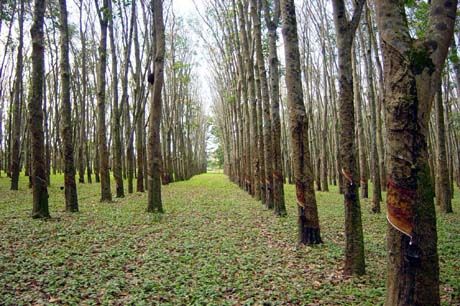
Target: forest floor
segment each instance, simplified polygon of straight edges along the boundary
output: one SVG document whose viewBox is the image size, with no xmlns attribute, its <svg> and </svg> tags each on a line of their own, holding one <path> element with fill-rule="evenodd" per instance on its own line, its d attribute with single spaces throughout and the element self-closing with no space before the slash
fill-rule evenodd
<svg viewBox="0 0 460 306">
<path fill-rule="evenodd" d="M 312 247 L 297 247 L 296 211 L 293 186 L 286 186 L 288 217 L 278 218 L 228 180 L 223 174 L 203 174 L 185 182 L 175 183 L 163 188 L 165 215 L 146 214 L 146 194 L 135 193 L 109 204 L 99 202 L 99 184 L 78 184 L 81 213 L 71 214 L 63 212 L 62 176 L 53 176 L 50 191 L 50 208 L 53 219 L 46 221 L 33 220 L 29 217 L 31 209 L 31 194 L 23 176 L 19 192 L 9 191 L 9 178 L 0 177 L 0 305 L 44 304 L 123 305 L 227 305 L 378 305 L 384 302 L 386 257 L 385 244 L 386 222 L 384 212 L 378 215 L 370 213 L 370 203 L 362 200 L 367 275 L 358 278 L 344 279 L 341 273 L 344 243 L 342 198 L 332 186 L 330 192 L 317 192 L 323 245 Z M 439 248 L 441 275 L 441 293 L 444 306 L 460 303 L 460 194 L 457 190 L 454 201 L 454 214 L 438 216 Z"/>
</svg>

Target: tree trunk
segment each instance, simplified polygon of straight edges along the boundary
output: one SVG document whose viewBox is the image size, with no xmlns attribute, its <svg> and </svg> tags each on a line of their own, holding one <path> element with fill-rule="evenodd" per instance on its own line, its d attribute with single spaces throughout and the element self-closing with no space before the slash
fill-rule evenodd
<svg viewBox="0 0 460 306">
<path fill-rule="evenodd" d="M 163 85 L 164 75 L 165 35 L 163 16 L 163 7 L 162 0 L 153 0 L 154 20 L 154 35 L 155 47 L 154 80 L 151 89 L 152 93 L 151 98 L 151 103 L 149 129 L 148 152 L 148 201 L 147 212 L 156 212 L 163 213 L 161 193 L 161 161 L 160 130 L 160 126 L 162 110 L 162 96 L 161 94 Z"/>
<path fill-rule="evenodd" d="M 324 94 L 324 104 L 322 125 L 321 132 L 317 134 L 321 136 L 320 142 L 321 160 L 320 173 L 321 187 L 322 191 L 327 192 L 329 191 L 328 176 L 328 153 L 327 148 L 328 132 L 328 122 L 327 118 L 328 114 L 328 96 L 327 69 L 326 54 L 324 42 L 324 38 L 322 44 L 323 68 L 323 72 Z"/>
<path fill-rule="evenodd" d="M 272 155 L 273 157 L 272 148 L 270 112 L 270 101 L 266 71 L 262 45 L 261 18 L 260 20 L 261 8 L 261 0 L 252 0 L 251 13 L 254 25 L 254 33 L 257 70 L 260 82 L 261 101 L 259 101 L 260 108 L 263 113 L 259 118 L 260 134 L 260 149 L 263 150 L 260 160 L 261 162 L 261 176 L 260 180 L 262 201 L 268 209 L 273 209 L 273 198 Z"/>
<path fill-rule="evenodd" d="M 354 38 L 362 10 L 364 0 L 361 0 L 357 2 L 351 21 L 347 20 L 345 4 L 343 0 L 333 0 L 334 15 L 337 37 L 338 58 L 339 70 L 339 117 L 341 129 L 340 132 L 340 155 L 342 163 L 342 169 L 340 169 L 344 178 L 345 229 L 346 246 L 345 251 L 345 261 L 344 274 L 349 275 L 355 274 L 360 275 L 365 273 L 364 247 L 360 205 L 358 193 L 358 179 L 356 164 L 355 136 L 354 132 L 355 128 L 355 123 L 353 87 L 352 56 L 351 50 Z"/>
<path fill-rule="evenodd" d="M 442 98 L 442 93 L 441 84 L 439 84 L 439 88 L 436 95 L 435 102 L 436 135 L 437 140 L 436 153 L 436 183 L 439 187 L 436 191 L 436 199 L 443 213 L 453 213 L 452 207 L 450 186 L 449 171 L 447 162 L 446 139 L 446 131 L 444 117 L 444 108 Z"/>
<path fill-rule="evenodd" d="M 32 83 L 31 94 L 29 104 L 29 121 L 31 140 L 32 181 L 33 203 L 32 218 L 49 218 L 48 197 L 47 182 L 46 178 L 47 174 L 46 170 L 43 120 L 43 92 L 45 72 L 44 67 L 44 60 L 45 42 L 43 29 L 45 9 L 45 0 L 35 0 L 34 4 L 33 21 L 31 30 L 32 48 Z"/>
<path fill-rule="evenodd" d="M 356 56 L 354 51 L 352 56 L 353 90 L 353 94 L 355 107 L 356 119 L 356 124 L 355 128 L 357 133 L 358 154 L 359 164 L 359 186 L 361 189 L 361 197 L 367 200 L 368 196 L 368 173 L 366 147 L 366 143 L 365 139 L 363 122 L 362 111 L 363 102 L 362 101 L 361 94 L 359 91 L 361 86 L 360 81 L 357 74 Z"/>
<path fill-rule="evenodd" d="M 123 153 L 121 137 L 121 109 L 119 108 L 118 89 L 118 64 L 114 31 L 114 21 L 115 15 L 112 6 L 112 1 L 108 0 L 108 13 L 110 14 L 109 25 L 108 24 L 109 29 L 112 69 L 112 102 L 113 144 L 113 159 L 112 163 L 113 167 L 113 173 L 116 185 L 116 198 L 124 198 L 124 192 L 122 168 L 122 151 Z"/>
<path fill-rule="evenodd" d="M 386 191 L 386 176 L 387 178 L 385 163 L 385 156 L 383 135 L 382 128 L 382 107 L 384 104 L 384 88 L 383 71 L 380 59 L 379 53 L 378 46 L 373 28 L 372 16 L 368 7 L 367 6 L 366 13 L 366 22 L 369 35 L 369 40 L 372 47 L 371 49 L 368 49 L 368 62 L 369 62 L 372 55 L 369 51 L 374 50 L 373 52 L 378 72 L 378 96 L 376 99 L 376 135 L 377 149 L 379 158 L 379 162 L 378 166 L 380 178 L 380 187 L 381 191 Z M 379 196 L 379 200 L 382 201 L 382 196 L 380 192 Z"/>
<path fill-rule="evenodd" d="M 61 96 L 62 134 L 63 145 L 64 165 L 64 181 L 66 208 L 66 211 L 71 212 L 78 212 L 78 199 L 75 178 L 74 152 L 72 130 L 72 116 L 70 90 L 70 78 L 69 47 L 69 32 L 68 28 L 66 0 L 59 0 L 60 12 L 60 42 L 61 60 L 60 64 L 61 82 Z"/>
<path fill-rule="evenodd" d="M 23 32 L 24 18 L 24 1 L 20 1 L 20 9 L 18 18 L 19 28 L 19 40 L 16 67 L 16 76 L 14 86 L 14 94 L 12 115 L 13 117 L 12 141 L 11 162 L 11 190 L 18 190 L 21 159 L 20 145 L 21 121 L 22 116 L 21 112 L 22 108 L 23 72 L 23 41 L 24 36 Z"/>
<path fill-rule="evenodd" d="M 126 147 L 126 158 L 127 164 L 126 168 L 128 183 L 128 193 L 134 193 L 134 188 L 133 184 L 134 176 L 134 128 L 131 124 L 129 99 L 128 94 L 128 74 L 132 44 L 134 31 L 134 25 L 136 22 L 136 1 L 133 0 L 131 4 L 131 13 L 129 29 L 127 40 L 127 45 L 124 51 L 123 75 L 122 82 L 122 104 L 125 107 L 124 112 Z M 133 95 L 136 98 L 136 93 Z M 136 121 L 134 118 L 134 125 Z M 133 102 L 136 103 L 136 99 Z"/>
<path fill-rule="evenodd" d="M 88 140 L 88 135 L 86 135 L 85 138 L 85 157 L 87 173 L 87 179 L 88 183 L 92 183 L 92 170 L 93 168 L 91 156 L 91 150 L 92 146 L 97 147 L 97 139 L 90 147 L 90 143 Z M 86 133 L 90 133 L 91 129 L 88 123 L 90 122 L 89 119 L 89 105 L 86 112 L 85 122 L 87 123 L 86 128 Z M 93 104 L 92 102 L 91 105 Z"/>
<path fill-rule="evenodd" d="M 135 72 L 135 77 L 136 84 L 134 92 L 134 98 L 136 105 L 136 113 L 134 117 L 135 132 L 136 138 L 135 143 L 137 155 L 136 156 L 137 175 L 136 186 L 136 192 L 144 192 L 144 159 L 145 141 L 144 143 L 145 136 L 144 132 L 145 116 L 145 111 L 142 94 L 143 90 L 142 84 L 141 65 L 139 41 L 138 32 L 137 22 L 133 22 L 133 32 L 134 52 L 136 69 Z"/>
<path fill-rule="evenodd" d="M 109 0 L 103 0 L 103 6 L 101 10 L 98 10 L 101 30 L 101 35 L 99 49 L 99 58 L 97 102 L 98 122 L 97 134 L 98 140 L 98 148 L 97 152 L 99 161 L 99 167 L 101 187 L 101 202 L 111 202 L 112 198 L 110 182 L 109 161 L 109 154 L 107 146 L 105 117 L 106 111 L 105 107 L 106 101 L 106 77 L 107 55 L 107 31 L 109 15 Z"/>
<path fill-rule="evenodd" d="M 251 26 L 250 21 L 248 25 L 246 15 L 248 1 L 243 4 L 240 0 L 238 3 L 238 12 L 240 23 L 240 29 L 242 52 L 244 63 L 245 72 L 244 76 L 247 78 L 242 81 L 246 84 L 247 94 L 245 99 L 247 104 L 247 119 L 249 126 L 249 134 L 247 138 L 248 164 L 251 170 L 249 171 L 250 193 L 254 196 L 256 200 L 260 200 L 259 164 L 258 145 L 259 144 L 257 124 L 257 107 L 256 92 L 254 76 L 254 63 L 249 44 L 250 44 L 249 30 Z"/>
<path fill-rule="evenodd" d="M 370 159 L 371 177 L 373 185 L 372 212 L 376 213 L 380 213 L 381 190 L 381 186 L 379 166 L 379 160 L 384 156 L 379 156 L 377 146 L 377 116 L 381 116 L 376 112 L 376 97 L 374 89 L 374 78 L 372 68 L 372 60 L 371 25 L 367 19 L 367 28 L 368 32 L 367 49 L 364 55 L 365 61 L 365 71 L 367 79 L 368 89 L 368 96 L 370 111 Z M 366 15 L 369 15 L 369 9 L 366 5 Z M 363 47 L 364 49 L 364 39 L 361 39 Z"/>
<path fill-rule="evenodd" d="M 431 1 L 428 28 L 425 39 L 415 42 L 410 36 L 405 15 L 400 13 L 404 11 L 404 1 L 381 0 L 376 2 L 377 19 L 382 41 L 382 51 L 384 62 L 385 96 L 385 116 L 387 131 L 387 166 L 388 172 L 387 217 L 390 222 L 387 235 L 388 255 L 387 292 L 386 305 L 440 305 L 439 286 L 439 267 L 437 249 L 436 217 L 428 163 L 427 141 L 430 112 L 434 96 L 439 86 L 441 72 L 452 37 L 457 5 L 456 0 L 446 2 L 438 0 Z"/>
<path fill-rule="evenodd" d="M 85 158 L 88 158 L 87 150 L 88 150 L 86 130 L 86 109 L 87 87 L 87 69 L 86 62 L 87 58 L 86 41 L 86 35 L 83 29 L 82 21 L 83 15 L 83 0 L 80 0 L 79 8 L 80 14 L 79 26 L 81 45 L 81 58 L 82 72 L 81 76 L 82 80 L 82 92 L 80 104 L 80 129 L 79 140 L 78 161 L 79 183 L 84 183 L 85 165 Z M 90 173 L 88 173 L 88 184 L 91 180 L 90 177 Z"/>
<path fill-rule="evenodd" d="M 279 22 L 280 12 L 280 7 L 279 0 L 273 0 L 273 11 L 271 15 L 267 0 L 262 0 L 263 9 L 268 32 L 269 64 L 270 88 L 271 114 L 271 129 L 273 149 L 272 154 L 273 176 L 272 174 L 273 184 L 273 203 L 275 215 L 282 216 L 286 215 L 286 211 L 284 195 L 284 184 L 281 147 L 281 127 L 280 116 L 279 93 L 279 63 L 277 53 L 277 27 Z"/>
<path fill-rule="evenodd" d="M 286 76 L 287 98 L 288 103 L 292 150 L 293 165 L 296 188 L 296 197 L 298 208 L 299 242 L 302 244 L 317 244 L 322 242 L 320 232 L 319 221 L 315 194 L 313 184 L 313 173 L 310 158 L 308 134 L 308 125 L 303 96 L 301 79 L 300 60 L 296 17 L 294 0 L 281 0 L 282 30 L 286 60 Z"/>
</svg>

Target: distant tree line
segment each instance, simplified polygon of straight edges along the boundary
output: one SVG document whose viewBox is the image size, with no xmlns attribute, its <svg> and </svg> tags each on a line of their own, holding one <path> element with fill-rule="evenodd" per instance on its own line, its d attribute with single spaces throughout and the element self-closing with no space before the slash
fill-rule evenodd
<svg viewBox="0 0 460 306">
<path fill-rule="evenodd" d="M 50 174 L 65 173 L 66 210 L 78 211 L 77 183 L 101 183 L 101 200 L 110 202 L 112 198 L 111 177 L 115 179 L 115 197 L 123 197 L 126 192 L 143 192 L 147 189 L 156 189 L 149 197 L 151 203 L 156 202 L 154 210 L 162 211 L 160 185 L 187 179 L 206 170 L 206 133 L 208 125 L 196 76 L 197 65 L 193 42 L 184 26 L 184 20 L 175 16 L 170 4 L 166 5 L 161 1 L 116 1 L 108 0 L 88 1 L 84 0 L 66 1 L 1 1 L 0 31 L 2 42 L 0 69 L 0 169 L 11 178 L 11 189 L 18 190 L 20 174 L 27 176 L 34 191 L 34 217 L 50 217 L 47 205 L 47 188 L 51 183 Z M 74 18 L 70 21 L 67 13 L 70 8 Z"/>
<path fill-rule="evenodd" d="M 365 273 L 363 227 L 361 219 L 362 199 L 369 199 L 372 213 L 381 213 L 382 191 L 387 191 L 387 217 L 389 221 L 387 305 L 439 305 L 439 267 L 436 247 L 437 241 L 434 195 L 441 213 L 452 213 L 453 188 L 460 185 L 460 155 L 458 121 L 460 89 L 460 75 L 457 45 L 460 41 L 459 31 L 455 24 L 457 1 L 355 1 L 231 0 L 209 0 L 208 10 L 201 16 L 207 27 L 204 39 L 209 47 L 214 79 L 214 109 L 224 153 L 224 172 L 237 184 L 280 216 L 285 214 L 283 183 L 295 184 L 298 211 L 299 243 L 312 244 L 322 243 L 315 191 L 329 192 L 329 185 L 336 185 L 344 197 L 345 219 L 345 274 L 358 275 Z M 284 52 L 280 52 L 278 35 L 281 29 Z"/>
</svg>

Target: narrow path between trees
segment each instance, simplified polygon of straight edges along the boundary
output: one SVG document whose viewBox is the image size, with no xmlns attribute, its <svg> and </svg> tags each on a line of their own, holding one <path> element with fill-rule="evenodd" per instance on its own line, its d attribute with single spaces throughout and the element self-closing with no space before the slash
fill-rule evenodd
<svg viewBox="0 0 460 306">
<path fill-rule="evenodd" d="M 117 305 L 148 305 L 159 303 L 163 305 L 195 304 L 236 304 L 269 302 L 273 304 L 337 305 L 337 302 L 376 305 L 383 302 L 385 286 L 384 274 L 386 221 L 384 215 L 369 214 L 370 204 L 362 201 L 367 265 L 367 275 L 359 279 L 347 280 L 341 277 L 343 239 L 343 209 L 341 197 L 333 187 L 329 193 L 317 193 L 324 244 L 314 248 L 306 247 L 298 248 L 296 244 L 296 214 L 292 186 L 286 186 L 288 217 L 278 218 L 229 181 L 223 174 L 203 174 L 185 182 L 175 183 L 163 188 L 165 215 L 146 214 L 146 194 L 131 194 L 110 204 L 99 202 L 99 184 L 78 185 L 81 213 L 72 215 L 64 213 L 63 191 L 59 189 L 62 177 L 52 177 L 53 184 L 50 190 L 50 209 L 55 220 L 45 221 L 30 220 L 31 194 L 27 190 L 27 181 L 21 177 L 20 193 L 8 191 L 9 179 L 0 177 L 1 202 L 0 207 L 0 288 L 1 304 L 44 303 L 105 303 Z M 442 293 L 445 303 L 452 303 L 459 277 L 449 274 L 460 269 L 457 257 L 460 248 L 459 215 L 454 213 L 439 220 Z M 455 203 L 458 212 L 459 205 L 456 196 Z"/>
</svg>

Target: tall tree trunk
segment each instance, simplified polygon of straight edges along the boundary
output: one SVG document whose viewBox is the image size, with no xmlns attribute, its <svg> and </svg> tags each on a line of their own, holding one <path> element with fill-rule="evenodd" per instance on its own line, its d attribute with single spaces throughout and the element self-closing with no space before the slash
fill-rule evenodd
<svg viewBox="0 0 460 306">
<path fill-rule="evenodd" d="M 97 134 L 98 140 L 98 149 L 96 155 L 98 153 L 101 188 L 101 202 L 108 202 L 112 201 L 112 198 L 110 182 L 109 161 L 109 154 L 107 145 L 106 126 L 105 118 L 106 112 L 105 106 L 106 102 L 106 77 L 107 55 L 107 36 L 108 20 L 110 16 L 109 5 L 109 0 L 103 0 L 103 7 L 98 11 L 101 30 L 101 35 L 99 49 L 99 58 L 97 102 L 98 122 Z"/>
<path fill-rule="evenodd" d="M 45 0 L 35 0 L 34 4 L 33 23 L 31 28 L 32 50 L 32 84 L 29 105 L 29 121 L 31 140 L 32 181 L 33 203 L 32 218 L 50 218 L 48 203 L 47 176 L 45 157 L 45 148 L 43 122 L 44 118 L 43 113 L 43 105 L 44 97 L 43 93 L 45 72 L 44 67 L 44 60 L 45 42 L 43 29 L 45 8 Z"/>
<path fill-rule="evenodd" d="M 128 73 L 129 67 L 132 43 L 133 41 L 134 25 L 136 22 L 136 2 L 137 1 L 133 0 L 131 6 L 131 11 L 130 24 L 129 28 L 127 45 L 125 49 L 123 69 L 122 88 L 122 102 L 125 106 L 125 116 L 124 114 L 125 122 L 126 152 L 127 166 L 128 193 L 133 193 L 134 191 L 133 181 L 134 177 L 134 129 L 131 125 L 130 112 L 130 107 L 128 99 Z M 134 98 L 134 104 L 136 101 Z M 135 96 L 136 99 L 136 93 Z"/>
<path fill-rule="evenodd" d="M 273 148 L 272 154 L 273 176 L 272 175 L 273 183 L 273 204 L 275 214 L 282 216 L 286 215 L 286 211 L 284 195 L 284 181 L 282 167 L 281 136 L 280 107 L 279 102 L 279 63 L 277 53 L 277 30 L 280 14 L 280 7 L 279 0 L 273 0 L 273 11 L 271 15 L 268 0 L 262 0 L 263 9 L 268 32 L 269 64 L 270 88 L 271 114 L 271 129 Z"/>
<path fill-rule="evenodd" d="M 261 0 L 252 0 L 252 6 L 251 13 L 254 25 L 255 50 L 256 56 L 257 71 L 259 76 L 260 84 L 261 100 L 259 102 L 263 111 L 263 116 L 261 115 L 259 119 L 260 121 L 259 125 L 263 128 L 259 138 L 262 140 L 260 150 L 263 147 L 261 162 L 261 177 L 260 182 L 262 190 L 262 201 L 269 209 L 273 209 L 273 192 L 272 187 L 273 183 L 272 170 L 272 144 L 271 133 L 270 110 L 270 101 L 266 71 L 262 45 L 261 18 L 260 20 L 261 8 Z"/>
<path fill-rule="evenodd" d="M 49 113 L 47 107 L 47 89 L 46 82 L 44 83 L 43 96 L 43 102 L 44 126 L 44 130 L 45 152 L 45 170 L 47 185 L 50 186 L 51 160 L 52 160 L 51 151 L 51 139 L 48 127 Z M 56 136 L 55 139 L 57 139 Z"/>
<path fill-rule="evenodd" d="M 249 29 L 251 28 L 251 23 L 247 21 L 246 15 L 248 2 L 239 1 L 238 3 L 240 26 L 240 30 L 242 51 L 245 69 L 245 75 L 246 79 L 242 81 L 246 84 L 247 91 L 246 102 L 248 104 L 247 117 L 249 125 L 249 137 L 246 139 L 248 151 L 248 166 L 250 166 L 251 171 L 249 171 L 251 175 L 249 179 L 251 187 L 251 193 L 258 201 L 260 198 L 260 188 L 259 175 L 260 175 L 258 150 L 259 138 L 257 126 L 257 107 L 256 92 L 254 76 L 254 64 L 250 46 L 250 41 L 252 42 Z"/>
<path fill-rule="evenodd" d="M 85 154 L 88 149 L 87 141 L 86 128 L 86 109 L 87 87 L 87 64 L 86 35 L 83 29 L 82 19 L 83 17 L 83 0 L 80 0 L 79 7 L 80 18 L 79 21 L 79 26 L 81 45 L 81 58 L 82 72 L 81 76 L 82 80 L 82 92 L 80 104 L 80 129 L 78 151 L 78 165 L 79 183 L 84 183 L 85 165 L 85 158 L 88 158 L 88 154 Z M 90 182 L 90 173 L 88 173 L 88 182 Z"/>
<path fill-rule="evenodd" d="M 363 123 L 362 108 L 363 104 L 361 95 L 360 90 L 361 85 L 358 76 L 357 72 L 356 57 L 355 52 L 352 52 L 353 90 L 353 97 L 355 106 L 356 122 L 355 128 L 357 133 L 357 137 L 356 141 L 358 145 L 359 174 L 359 185 L 361 189 L 361 197 L 367 200 L 368 196 L 368 173 L 366 148 L 366 144 L 364 132 L 365 128 Z"/>
<path fill-rule="evenodd" d="M 321 132 L 318 134 L 322 136 L 320 140 L 321 162 L 320 169 L 320 173 L 321 187 L 322 191 L 327 192 L 329 191 L 328 176 L 328 162 L 327 141 L 328 119 L 327 121 L 328 111 L 328 99 L 327 67 L 326 54 L 324 42 L 324 38 L 322 44 L 323 66 L 323 72 L 324 94 L 324 104 L 322 125 Z"/>
<path fill-rule="evenodd" d="M 366 21 L 369 37 L 370 44 L 373 48 L 368 49 L 368 57 L 367 62 L 371 61 L 372 54 L 374 54 L 375 62 L 377 67 L 378 75 L 378 86 L 379 90 L 377 91 L 378 95 L 376 99 L 376 135 L 377 149 L 379 158 L 379 162 L 378 166 L 380 178 L 380 187 L 381 191 L 386 191 L 386 176 L 387 178 L 385 163 L 385 155 L 383 135 L 382 128 L 382 108 L 384 104 L 384 88 L 383 71 L 380 59 L 378 47 L 375 32 L 373 29 L 373 24 L 372 16 L 369 9 L 369 4 L 366 8 Z M 380 192 L 379 196 L 379 200 L 382 201 L 382 196 Z M 370 52 L 372 49 L 374 52 Z"/>
<path fill-rule="evenodd" d="M 444 114 L 444 108 L 443 104 L 441 84 L 439 84 L 439 88 L 436 95 L 435 102 L 436 136 L 437 136 L 436 149 L 437 156 L 436 161 L 436 180 L 439 188 L 436 192 L 436 200 L 440 206 L 441 211 L 445 213 L 453 213 L 452 207 L 450 186 L 449 171 L 447 161 L 446 138 L 446 132 Z"/>
<path fill-rule="evenodd" d="M 11 190 L 18 190 L 21 159 L 20 145 L 21 121 L 22 116 L 21 112 L 22 108 L 23 74 L 23 48 L 24 34 L 23 30 L 24 20 L 24 1 L 20 1 L 20 7 L 18 19 L 19 29 L 19 38 L 16 67 L 16 74 L 14 86 L 14 94 L 12 115 L 13 117 L 12 141 L 11 162 Z"/>
<path fill-rule="evenodd" d="M 294 0 L 281 0 L 282 31 L 284 42 L 284 46 L 286 57 L 286 76 L 287 98 L 289 113 L 293 164 L 296 188 L 296 197 L 298 208 L 299 242 L 303 244 L 317 244 L 322 242 L 320 232 L 319 221 L 315 194 L 313 184 L 313 173 L 310 158 L 308 134 L 308 125 L 303 96 L 301 79 L 300 60 L 295 7 Z"/>
<path fill-rule="evenodd" d="M 113 173 L 116 185 L 116 197 L 120 198 L 124 197 L 124 192 L 122 168 L 122 151 L 123 153 L 121 137 L 121 109 L 119 108 L 118 89 L 118 64 L 116 48 L 114 28 L 114 21 L 115 15 L 112 6 L 112 1 L 108 0 L 108 11 L 110 15 L 109 22 L 109 31 L 111 55 L 112 73 L 112 102 L 113 144 Z"/>
<path fill-rule="evenodd" d="M 91 155 L 91 149 L 94 147 L 98 148 L 97 147 L 97 136 L 92 143 L 88 140 L 92 138 L 88 135 L 90 135 L 92 130 L 90 125 L 89 124 L 90 120 L 89 119 L 89 111 L 90 105 L 88 104 L 87 104 L 85 116 L 86 127 L 85 144 L 85 157 L 87 173 L 87 179 L 88 183 L 92 183 L 92 171 L 93 167 Z M 91 102 L 91 107 L 93 108 L 93 102 Z M 96 176 L 99 173 L 95 171 Z"/>
<path fill-rule="evenodd" d="M 327 130 L 328 130 L 327 110 L 328 100 L 327 95 L 325 95 L 325 103 L 323 113 L 323 125 L 321 131 L 321 157 L 322 155 L 321 162 L 321 168 L 320 172 L 321 182 L 322 191 L 327 192 L 329 191 L 328 174 L 328 151 L 327 146 L 328 134 Z"/>
<path fill-rule="evenodd" d="M 243 124 L 241 124 L 242 158 L 242 168 L 244 171 L 244 176 L 243 180 L 244 190 L 253 195 L 252 177 L 251 156 L 251 148 L 250 144 L 251 134 L 251 130 L 248 100 L 248 85 L 246 79 L 246 68 L 244 64 L 243 51 L 244 37 L 242 28 L 238 31 L 237 15 L 240 15 L 240 25 L 245 23 L 241 19 L 243 15 L 241 12 L 243 9 L 240 0 L 237 5 L 235 0 L 232 0 L 232 7 L 235 13 L 233 15 L 233 26 L 238 33 L 235 38 L 238 69 L 238 73 L 239 77 L 238 82 L 238 100 L 242 102 L 242 118 Z M 236 14 L 238 9 L 239 14 Z"/>
<path fill-rule="evenodd" d="M 257 64 L 256 62 L 255 73 L 256 95 L 256 106 L 257 122 L 258 144 L 257 148 L 258 160 L 258 175 L 259 179 L 258 186 L 260 194 L 260 199 L 263 205 L 267 204 L 266 203 L 265 176 L 265 161 L 264 156 L 265 148 L 263 130 L 263 105 L 261 87 L 260 75 L 257 70 Z"/>
<path fill-rule="evenodd" d="M 414 41 L 410 36 L 406 16 L 400 13 L 405 11 L 404 1 L 382 0 L 376 2 L 376 14 L 381 37 L 384 66 L 385 92 L 385 116 L 387 131 L 387 166 L 388 172 L 387 217 L 390 222 L 387 235 L 388 263 L 386 305 L 440 305 L 439 286 L 439 267 L 437 249 L 436 217 L 428 163 L 427 141 L 430 112 L 434 96 L 439 86 L 441 72 L 453 34 L 457 5 L 457 0 L 448 1 L 432 0 L 426 37 L 419 41 Z"/>
<path fill-rule="evenodd" d="M 345 262 L 344 273 L 348 275 L 356 274 L 360 275 L 365 273 L 364 246 L 360 204 L 358 193 L 358 179 L 356 164 L 355 136 L 354 138 L 355 123 L 353 87 L 352 56 L 351 50 L 356 31 L 362 11 L 364 0 L 359 0 L 356 4 L 351 21 L 347 19 L 346 8 L 343 0 L 333 0 L 334 15 L 337 37 L 338 58 L 339 68 L 339 118 L 341 127 L 340 134 L 340 155 L 342 163 L 342 167 L 341 171 L 344 177 L 345 232 L 346 243 L 345 252 Z"/>
<path fill-rule="evenodd" d="M 59 0 L 60 12 L 60 49 L 61 57 L 60 67 L 61 79 L 61 98 L 62 130 L 63 149 L 64 161 L 64 181 L 66 208 L 66 211 L 71 212 L 78 212 L 78 199 L 75 178 L 74 152 L 72 130 L 72 115 L 70 91 L 70 78 L 69 47 L 69 32 L 68 28 L 66 0 Z"/>
<path fill-rule="evenodd" d="M 372 34 L 370 21 L 367 19 L 367 28 L 368 32 L 366 53 L 364 53 L 365 65 L 365 70 L 368 87 L 368 96 L 370 111 L 370 161 L 371 177 L 373 185 L 372 212 L 376 213 L 380 213 L 381 190 L 381 186 L 379 166 L 379 160 L 384 156 L 379 156 L 377 146 L 377 116 L 381 115 L 377 113 L 376 106 L 376 97 L 374 89 L 374 77 L 372 69 L 372 47 L 371 38 Z M 369 15 L 369 9 L 366 5 L 366 15 Z M 364 48 L 364 41 L 361 34 L 362 47 Z"/>
<path fill-rule="evenodd" d="M 151 99 L 148 148 L 148 201 L 147 212 L 156 212 L 163 213 L 161 193 L 161 161 L 160 130 L 160 126 L 162 110 L 162 90 L 164 78 L 164 74 L 165 36 L 165 32 L 163 18 L 163 5 L 162 0 L 153 0 L 154 20 L 154 30 L 155 51 L 154 74 L 153 83 L 151 87 L 152 92 Z"/>
<path fill-rule="evenodd" d="M 137 173 L 136 188 L 136 192 L 144 192 L 144 154 L 145 146 L 144 137 L 145 111 L 142 94 L 142 80 L 140 52 L 138 32 L 137 22 L 133 22 L 133 34 L 134 50 L 136 70 L 135 71 L 135 81 L 136 83 L 134 91 L 134 98 L 136 105 L 136 112 L 133 123 L 135 126 L 136 143 L 135 143 L 137 155 L 136 156 Z"/>
</svg>

